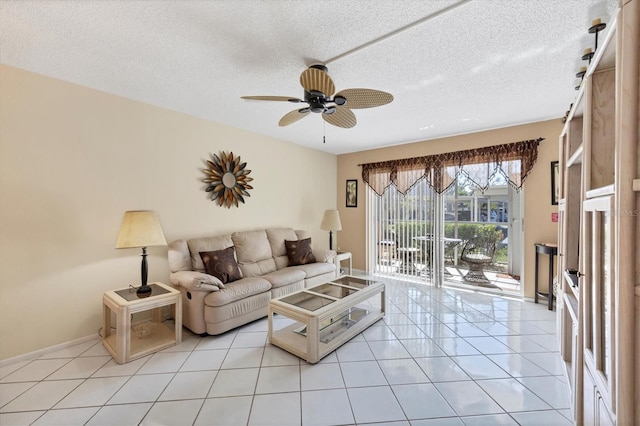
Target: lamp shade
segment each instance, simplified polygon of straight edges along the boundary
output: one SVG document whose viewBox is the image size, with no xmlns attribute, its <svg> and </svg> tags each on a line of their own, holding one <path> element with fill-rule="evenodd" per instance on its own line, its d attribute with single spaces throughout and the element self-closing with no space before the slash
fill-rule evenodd
<svg viewBox="0 0 640 426">
<path fill-rule="evenodd" d="M 167 244 L 158 218 L 155 212 L 151 211 L 127 211 L 125 213 L 117 240 L 115 249 L 156 246 L 166 246 Z"/>
<path fill-rule="evenodd" d="M 322 230 L 334 231 L 338 231 L 342 230 L 340 218 L 338 210 L 326 210 L 324 214 L 323 219 L 321 225 Z"/>
</svg>

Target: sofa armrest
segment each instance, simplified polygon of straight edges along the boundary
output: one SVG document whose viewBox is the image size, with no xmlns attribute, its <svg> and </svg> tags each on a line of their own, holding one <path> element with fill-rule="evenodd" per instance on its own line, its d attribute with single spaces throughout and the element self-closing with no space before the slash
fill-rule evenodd
<svg viewBox="0 0 640 426">
<path fill-rule="evenodd" d="M 312 251 L 315 258 L 317 262 L 321 262 L 332 263 L 334 262 L 334 259 L 337 253 L 333 250 L 321 249 L 313 249 Z"/>
<path fill-rule="evenodd" d="M 197 271 L 178 271 L 170 274 L 170 281 L 173 286 L 181 286 L 192 291 L 218 291 L 222 288 L 224 288 L 224 284 L 216 277 Z"/>
</svg>

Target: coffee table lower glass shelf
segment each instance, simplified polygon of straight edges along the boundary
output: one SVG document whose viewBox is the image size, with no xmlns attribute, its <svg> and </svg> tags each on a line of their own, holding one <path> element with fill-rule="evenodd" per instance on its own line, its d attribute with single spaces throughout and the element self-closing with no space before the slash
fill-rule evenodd
<svg viewBox="0 0 640 426">
<path fill-rule="evenodd" d="M 384 316 L 384 283 L 347 276 L 334 281 L 287 295 L 270 301 L 268 323 L 269 328 L 268 335 L 271 343 L 314 364 Z M 274 315 L 280 315 L 294 321 L 289 321 L 274 319 Z M 276 327 L 282 322 L 287 323 L 281 328 Z"/>
</svg>

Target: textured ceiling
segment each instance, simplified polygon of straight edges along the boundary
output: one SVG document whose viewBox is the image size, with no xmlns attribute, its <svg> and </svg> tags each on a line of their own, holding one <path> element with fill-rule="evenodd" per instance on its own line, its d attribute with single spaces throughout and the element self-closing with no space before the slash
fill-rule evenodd
<svg viewBox="0 0 640 426">
<path fill-rule="evenodd" d="M 619 0 L 473 0 L 455 1 L 337 0 L 322 1 L 288 0 L 148 1 L 1 1 L 0 6 L 0 59 L 2 63 L 305 146 L 337 154 L 562 117 L 575 97 L 574 81 L 584 47 L 593 47 L 593 36 L 586 31 L 594 17 L 610 23 Z M 370 88 L 391 92 L 396 100 L 382 107 L 354 111 L 359 124 L 348 130 L 326 124 L 318 114 L 312 114 L 287 127 L 278 127 L 279 119 L 298 105 L 281 102 L 258 102 L 239 99 L 244 95 L 275 95 L 304 97 L 298 76 L 310 63 L 326 63 L 338 91 L 347 88 Z"/>
</svg>

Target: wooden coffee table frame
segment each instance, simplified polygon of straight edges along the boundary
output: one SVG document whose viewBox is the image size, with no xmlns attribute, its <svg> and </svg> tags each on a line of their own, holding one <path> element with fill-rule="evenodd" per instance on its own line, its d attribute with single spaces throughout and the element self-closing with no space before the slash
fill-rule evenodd
<svg viewBox="0 0 640 426">
<path fill-rule="evenodd" d="M 336 283 L 329 284 L 354 290 L 355 292 L 342 298 L 337 298 L 314 292 L 314 288 L 319 288 L 320 286 L 313 287 L 271 300 L 269 304 L 268 319 L 268 338 L 270 343 L 283 349 L 313 364 L 335 350 L 384 316 L 385 310 L 385 285 L 380 282 L 374 282 L 363 288 L 358 288 Z M 368 313 L 347 328 L 341 328 L 332 339 L 325 343 L 320 340 L 320 324 L 349 311 L 352 307 L 366 309 Z M 306 293 L 335 301 L 313 311 L 302 308 L 283 301 L 283 299 L 299 293 Z M 278 330 L 274 330 L 273 326 L 274 314 L 279 314 L 297 322 Z M 367 302 L 373 300 L 377 295 L 381 296 L 379 307 Z M 306 326 L 306 336 L 296 332 Z"/>
</svg>

